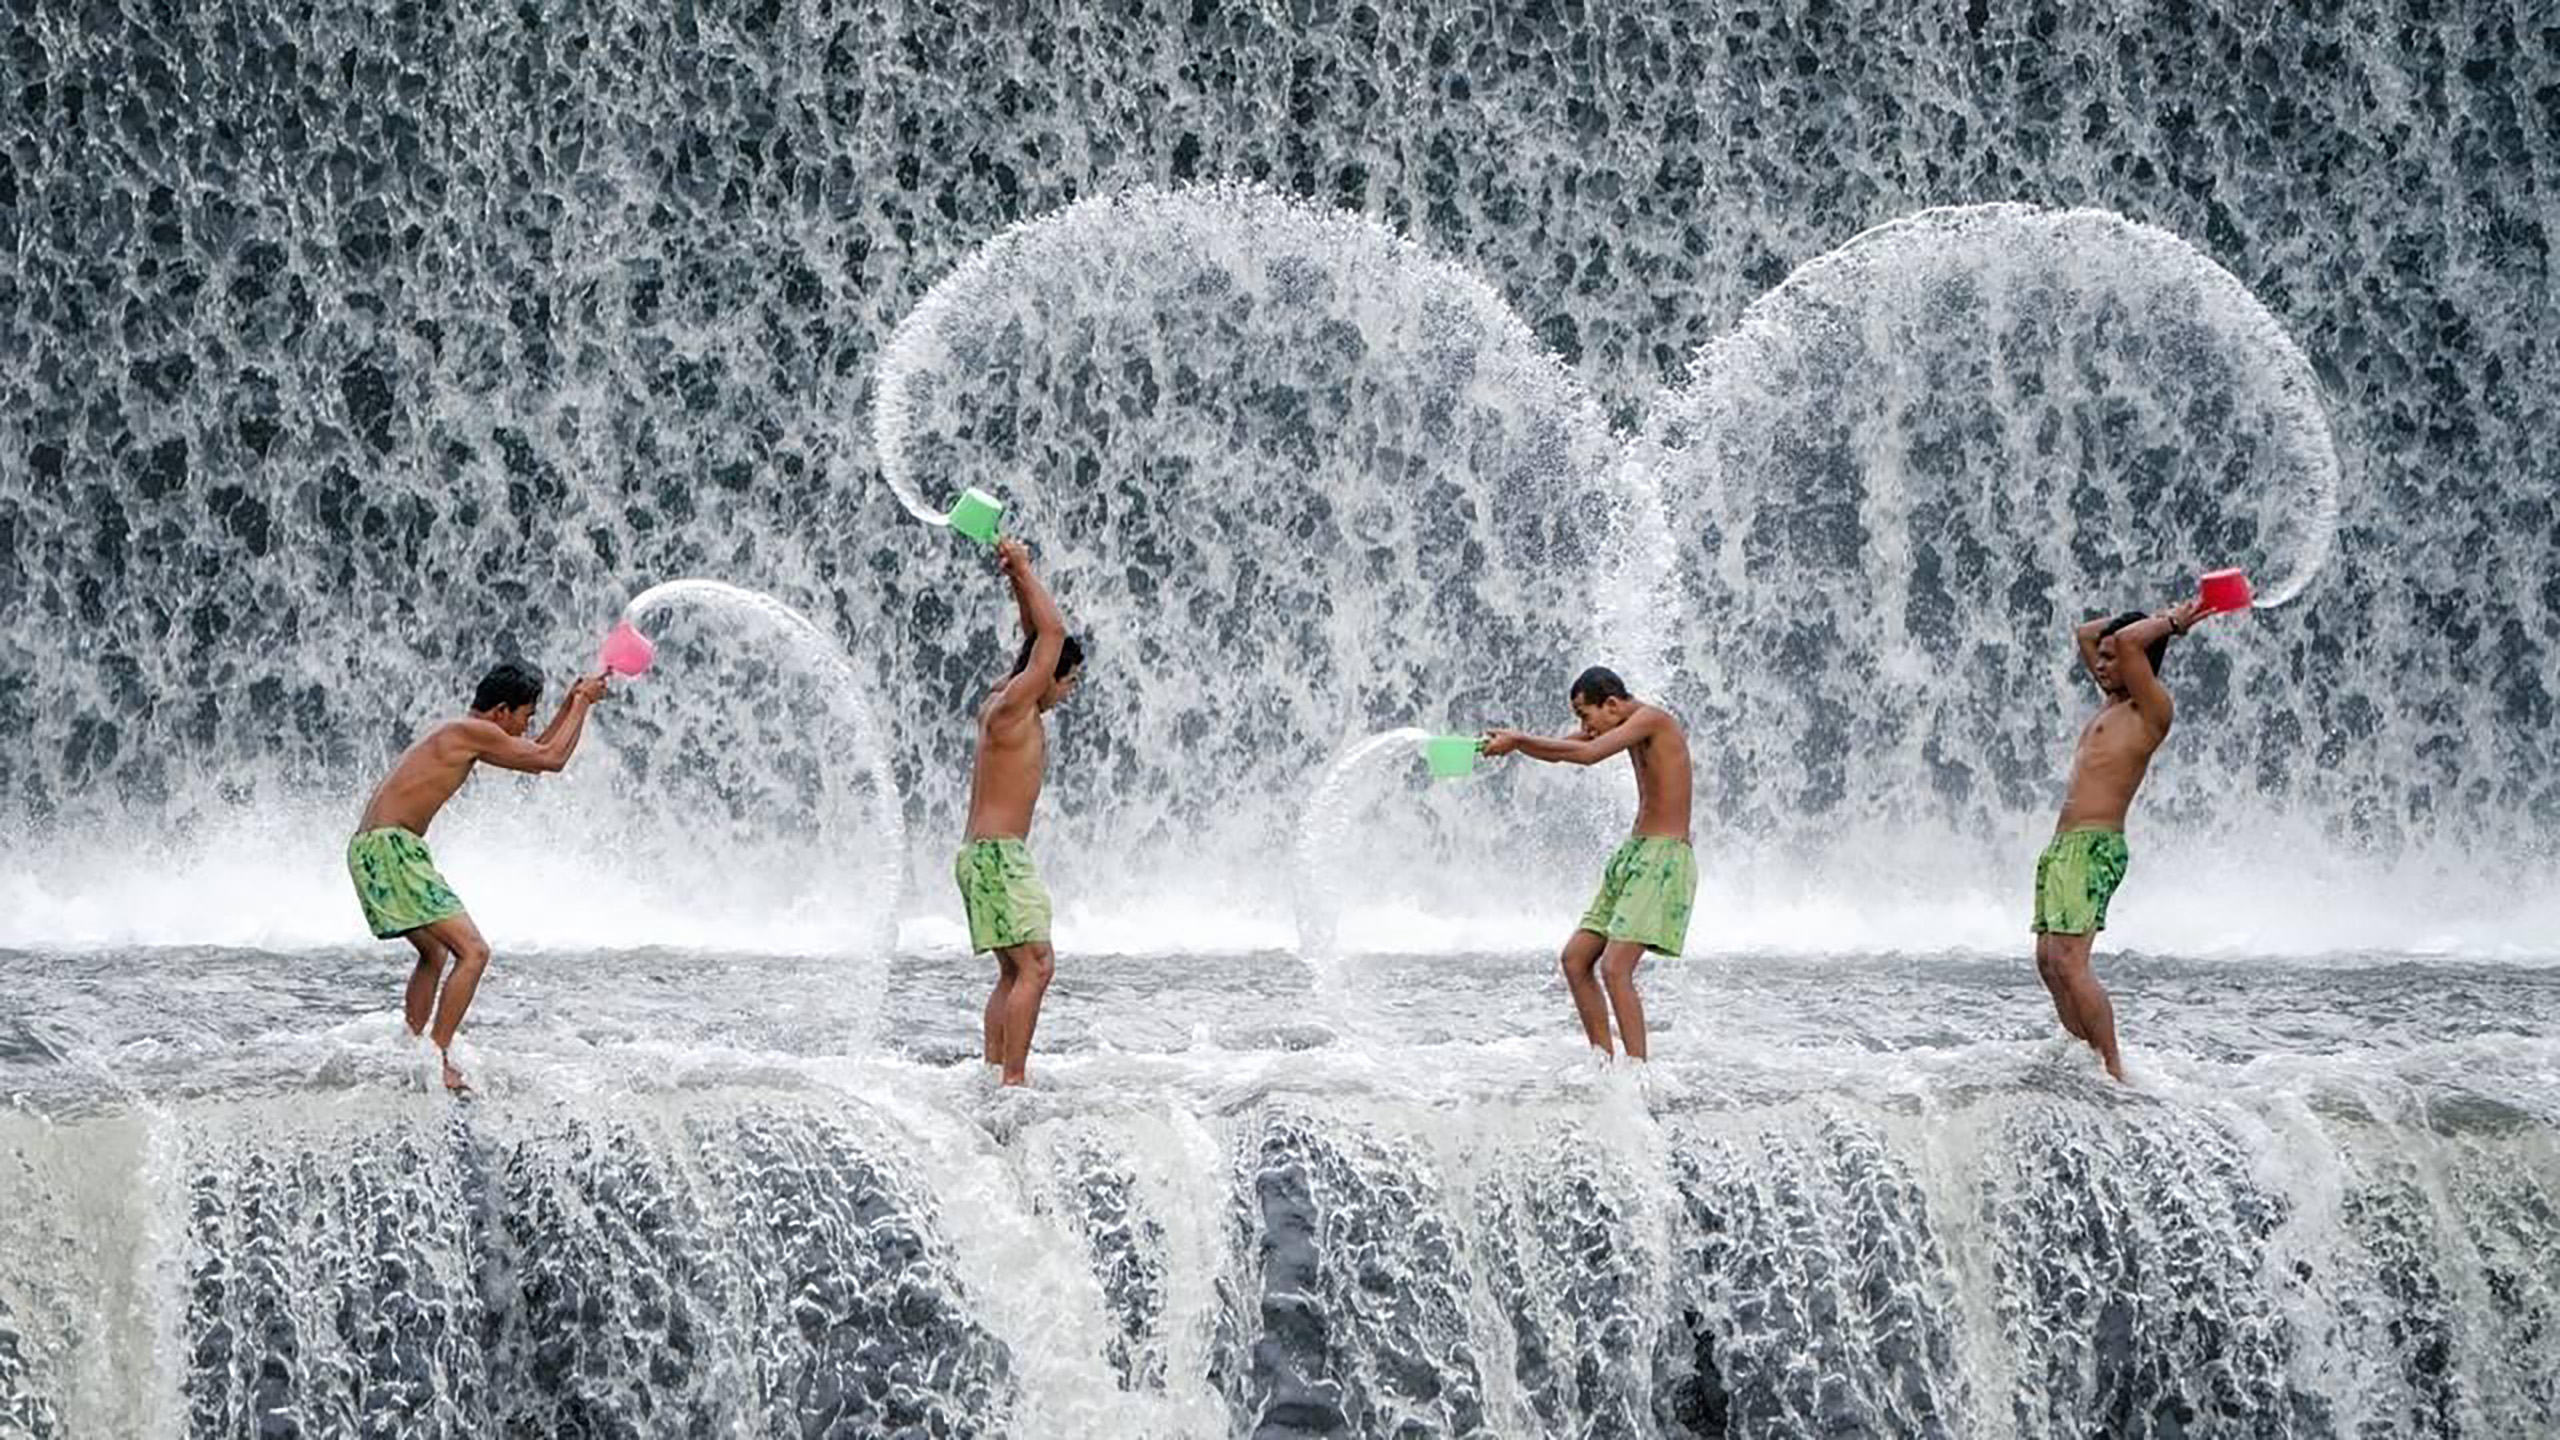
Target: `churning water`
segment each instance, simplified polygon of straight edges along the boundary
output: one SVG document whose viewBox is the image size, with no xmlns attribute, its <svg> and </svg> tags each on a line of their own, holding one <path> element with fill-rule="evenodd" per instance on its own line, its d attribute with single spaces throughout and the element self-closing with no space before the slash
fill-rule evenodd
<svg viewBox="0 0 2560 1440">
<path fill-rule="evenodd" d="M 483 1099 L 455 1107 L 382 1000 L 397 974 L 369 957 L 214 950 L 0 957 L 24 1002 L 0 1034 L 0 1082 L 21 1101 L 0 1145 L 0 1418 L 21 1434 L 1935 1434 L 2525 1434 L 2553 1414 L 2560 973 L 2364 954 L 2248 965 L 2133 956 L 2111 963 L 2139 1088 L 2110 1087 L 2022 989 L 2015 959 L 1720 952 L 1651 973 L 1658 1062 L 1641 1080 L 1585 1061 L 1543 955 L 1368 955 L 1312 969 L 1286 953 L 1071 955 L 1043 1025 L 1033 1093 L 996 1092 L 973 1053 L 984 974 L 949 945 L 875 965 L 687 951 L 505 955 L 465 1037 Z"/>
<path fill-rule="evenodd" d="M 2560 482 L 2551 234 L 2560 221 L 2560 24 L 2533 5 L 2158 6 L 1176 6 L 100 4 L 37 0 L 0 21 L 0 1431 L 0 1435 L 2560 1434 L 2560 886 Z M 390 1010 L 403 961 L 363 940 L 337 857 L 379 767 L 503 653 L 567 676 L 626 612 L 661 644 L 559 778 L 477 780 L 435 828 L 440 857 L 500 952 L 466 1038 L 484 1100 L 434 1097 Z M 941 879 L 964 797 L 969 709 L 1013 651 L 1011 607 L 982 553 L 929 523 L 965 484 L 1000 493 L 1093 651 L 1086 686 L 1057 717 L 1037 845 L 1061 902 L 1062 968 L 1028 1096 L 989 1094 L 972 1059 L 980 989 Z M 1549 959 L 1633 803 L 1624 767 L 1423 780 L 1418 739 L 1487 723 L 1559 724 L 1566 678 L 1605 660 L 1690 723 L 1705 876 L 1691 958 L 1649 966 L 1659 1061 L 1641 1078 L 1586 1067 Z M 2058 1039 L 2022 954 L 2024 886 L 2086 698 L 2067 632 L 2084 615 L 2166 600 L 2218 564 L 2247 565 L 2266 603 L 2172 652 L 2181 721 L 2145 792 L 2107 947 L 2138 1085 L 2116 1091 Z"/>
</svg>

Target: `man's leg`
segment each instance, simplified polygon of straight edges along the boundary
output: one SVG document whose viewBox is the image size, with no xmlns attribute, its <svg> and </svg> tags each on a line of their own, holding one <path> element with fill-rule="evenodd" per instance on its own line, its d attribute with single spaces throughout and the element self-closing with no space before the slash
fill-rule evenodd
<svg viewBox="0 0 2560 1440">
<path fill-rule="evenodd" d="M 2096 1050 L 2110 1075 L 2121 1082 L 2124 1077 L 2117 1045 L 2111 1000 L 2095 977 L 2089 961 L 2095 935 L 2050 935 L 2040 967 L 2056 996 L 2057 1008 L 2067 1016 L 2076 1015 L 2079 1023 L 2073 1031 Z"/>
<path fill-rule="evenodd" d="M 998 953 L 1009 957 L 1016 971 L 1008 991 L 1002 1024 L 1003 1056 L 1002 1084 L 1012 1086 L 1027 1084 L 1027 1059 L 1042 1000 L 1054 973 L 1053 951 L 1046 941 L 1028 943 Z"/>
<path fill-rule="evenodd" d="M 2088 1037 L 2072 994 L 2061 983 L 2062 969 L 2052 957 L 2055 941 L 2060 937 L 2040 931 L 2036 937 L 2036 962 L 2039 974 L 2054 1004 L 2059 1020 L 2069 1034 L 2085 1041 Z"/>
<path fill-rule="evenodd" d="M 442 987 L 430 1036 L 440 1052 L 445 1052 L 443 1079 L 449 1089 L 462 1089 L 465 1079 L 451 1062 L 450 1048 L 490 957 L 489 947 L 467 913 L 459 913 L 425 928 L 424 933 L 452 954 L 452 965 Z"/>
<path fill-rule="evenodd" d="M 1018 967 L 1011 951 L 998 949 L 992 952 L 999 966 L 999 975 L 992 989 L 984 1014 L 984 1058 L 988 1065 L 1002 1066 L 1005 1055 L 1005 1019 L 1010 996 L 1018 975 Z"/>
<path fill-rule="evenodd" d="M 1595 970 L 1607 944 L 1605 937 L 1593 931 L 1577 929 L 1569 939 L 1561 955 L 1561 964 L 1571 997 L 1589 1044 L 1609 1056 L 1615 1053 L 1610 1030 L 1607 1000 Z"/>
<path fill-rule="evenodd" d="M 436 991 L 449 952 L 426 928 L 407 932 L 404 937 L 418 951 L 418 958 L 407 984 L 404 999 L 404 1015 L 409 1033 L 415 1038 L 424 1035 L 431 1018 Z"/>
<path fill-rule="evenodd" d="M 1635 971 L 1647 952 L 1639 941 L 1619 940 L 1606 944 L 1599 966 L 1604 981 L 1609 1004 L 1615 1015 L 1620 1039 L 1629 1058 L 1639 1060 L 1648 1059 L 1647 1032 L 1642 1003 L 1634 982 Z"/>
</svg>

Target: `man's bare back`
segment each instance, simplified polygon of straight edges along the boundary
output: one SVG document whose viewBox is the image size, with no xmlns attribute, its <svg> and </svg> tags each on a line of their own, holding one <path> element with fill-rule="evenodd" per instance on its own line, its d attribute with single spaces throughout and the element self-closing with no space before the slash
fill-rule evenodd
<svg viewBox="0 0 2560 1440">
<path fill-rule="evenodd" d="M 1691 832 L 1692 768 L 1684 731 L 1669 713 L 1648 704 L 1639 704 L 1624 725 L 1637 727 L 1644 737 L 1626 748 L 1638 785 L 1638 808 L 1633 827 L 1633 834 L 1687 839 Z M 1600 736 L 1585 725 L 1585 738 L 1596 739 Z"/>
<path fill-rule="evenodd" d="M 403 752 L 371 797 L 357 828 L 360 832 L 393 825 L 423 837 L 442 807 L 460 789 L 484 754 L 508 737 L 494 722 L 468 717 L 441 723 Z"/>
<path fill-rule="evenodd" d="M 1490 757 L 1517 752 L 1547 762 L 1589 765 L 1623 751 L 1632 763 L 1638 787 L 1638 807 L 1632 834 L 1688 840 L 1691 828 L 1692 768 L 1684 730 L 1667 711 L 1625 697 L 1589 708 L 1576 702 L 1577 730 L 1571 737 L 1542 737 L 1506 729 L 1490 731 L 1484 753 Z"/>
<path fill-rule="evenodd" d="M 440 724 L 404 751 L 368 801 L 358 832 L 394 825 L 423 837 L 436 816 L 481 761 L 530 774 L 561 770 L 574 750 L 589 707 L 606 693 L 603 676 L 588 676 L 573 684 L 557 716 L 538 741 L 522 739 L 530 707 L 520 717 L 514 709 L 473 714 Z"/>
</svg>

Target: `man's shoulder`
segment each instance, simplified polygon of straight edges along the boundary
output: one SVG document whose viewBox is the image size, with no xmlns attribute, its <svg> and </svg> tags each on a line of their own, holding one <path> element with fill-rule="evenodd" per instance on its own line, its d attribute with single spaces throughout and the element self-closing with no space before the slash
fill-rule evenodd
<svg viewBox="0 0 2560 1440">
<path fill-rule="evenodd" d="M 439 722 L 425 737 L 430 744 L 450 749 L 455 748 L 478 749 L 494 737 L 504 737 L 505 731 L 494 722 L 476 716 L 467 715 Z"/>
<path fill-rule="evenodd" d="M 1040 726 L 1040 713 L 1035 705 L 1009 706 L 1004 704 L 1000 697 L 989 697 L 977 713 L 977 727 L 981 736 L 988 739 L 1014 739 Z"/>
<path fill-rule="evenodd" d="M 1662 706 L 1646 702 L 1639 707 L 1643 719 L 1658 731 L 1676 738 L 1685 738 L 1685 730 L 1676 716 Z"/>
</svg>

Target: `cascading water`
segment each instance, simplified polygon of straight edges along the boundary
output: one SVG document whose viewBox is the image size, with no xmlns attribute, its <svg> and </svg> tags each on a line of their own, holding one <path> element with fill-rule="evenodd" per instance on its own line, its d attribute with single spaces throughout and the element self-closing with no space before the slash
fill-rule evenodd
<svg viewBox="0 0 2560 1440">
<path fill-rule="evenodd" d="M 1657 1073 L 1650 1103 L 1616 1077 L 1560 1076 L 1520 1039 L 1429 1050 L 1425 1067 L 1387 1070 L 1365 1050 L 1134 1053 L 1080 1068 L 1061 1092 L 1013 1107 L 909 1060 L 835 1060 L 767 1038 L 751 1056 L 713 1032 L 687 1075 L 607 1066 L 608 1090 L 452 1112 L 444 1101 L 386 1093 L 376 1047 L 338 1036 L 358 1083 L 303 1098 L 196 1095 L 132 1115 L 7 1119 L 4 1400 L 21 1433 L 697 1433 L 1215 1433 L 1524 1434 L 1594 1426 L 1634 1434 L 2522 1434 L 2551 1413 L 2553 1124 L 2547 1076 L 2530 1110 L 2442 1102 L 2446 1085 L 2533 1087 L 2538 1058 L 2482 1043 L 2439 1054 L 2243 1068 L 2179 1062 L 2142 1102 L 2112 1103 L 2043 1046 L 1988 1045 L 1897 1063 L 1823 1038 L 1867 1007 L 1912 1001 L 1909 977 L 1770 964 L 1739 1001 L 1749 1024 L 1709 1025 L 1719 1064 Z M 1477 1004 L 1369 976 L 1375 1004 L 1473 1026 L 1537 998 L 1538 972 L 1476 967 Z M 2319 994 L 2318 972 L 2269 972 L 2278 995 L 2254 1000 L 2206 971 L 2180 979 L 2231 1017 Z M 1934 980 L 1924 997 L 1941 1025 L 1998 1025 L 1996 995 Z M 2215 1038 L 2169 1018 L 2179 1048 Z M 2528 1024 L 2560 1018 L 2547 985 Z M 1145 979 L 1105 963 L 1102 984 Z"/>
<path fill-rule="evenodd" d="M 0 1431 L 0 1435 L 2539 1435 L 2560 1411 L 2560 900 L 2546 877 L 2560 825 L 2560 483 L 2548 367 L 2560 48 L 2534 7 L 1679 6 L 1634 10 L 1203 4 L 1168 12 L 863 3 L 122 9 L 38 0 L 0 22 Z M 379 767 L 507 653 L 566 683 L 623 606 L 662 643 L 560 777 L 476 780 L 433 838 L 499 953 L 462 1040 L 481 1100 L 453 1106 L 394 1013 L 403 952 L 363 941 L 337 855 Z M 2023 882 L 2081 706 L 2065 634 L 2080 614 L 2160 601 L 2213 563 L 2249 564 L 2275 608 L 2213 626 L 2172 653 L 2182 718 L 2135 815 L 2137 861 L 2102 952 L 2138 1085 L 2098 1082 L 2022 964 Z M 965 959 L 947 881 L 976 703 L 1013 654 L 1012 606 L 980 550 L 925 521 L 969 483 L 1003 494 L 1095 659 L 1063 712 L 1035 845 L 1061 899 L 1061 962 L 1024 1097 L 979 1076 L 984 961 Z M 1413 737 L 1498 722 L 1560 729 L 1566 680 L 1607 661 L 1690 725 L 1705 876 L 1688 958 L 1645 965 L 1656 1061 L 1639 1077 L 1586 1064 L 1551 960 L 1631 807 L 1626 775 L 1492 761 L 1466 781 L 1425 781 Z"/>
</svg>

